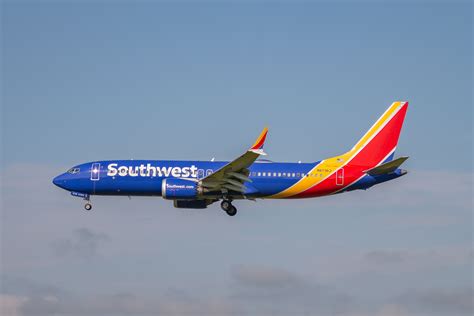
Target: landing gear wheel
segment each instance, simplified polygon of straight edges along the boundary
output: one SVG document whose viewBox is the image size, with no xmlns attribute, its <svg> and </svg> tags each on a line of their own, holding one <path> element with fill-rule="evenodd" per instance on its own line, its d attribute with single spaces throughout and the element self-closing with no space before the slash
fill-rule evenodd
<svg viewBox="0 0 474 316">
<path fill-rule="evenodd" d="M 90 203 L 86 203 L 84 207 L 86 209 L 84 210 L 90 211 L 92 209 L 92 205 Z"/>
<path fill-rule="evenodd" d="M 226 213 L 230 216 L 235 216 L 237 212 L 237 210 L 235 206 L 231 205 L 229 209 L 225 211 L 227 212 Z"/>
<path fill-rule="evenodd" d="M 221 208 L 225 211 L 227 212 L 232 205 L 230 201 L 226 200 L 223 200 L 221 203 Z"/>
</svg>

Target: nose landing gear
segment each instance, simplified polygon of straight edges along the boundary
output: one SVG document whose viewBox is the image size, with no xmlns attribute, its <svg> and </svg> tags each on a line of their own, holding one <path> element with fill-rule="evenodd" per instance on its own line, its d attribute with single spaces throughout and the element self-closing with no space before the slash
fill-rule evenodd
<svg viewBox="0 0 474 316">
<path fill-rule="evenodd" d="M 237 210 L 235 206 L 233 206 L 230 200 L 223 200 L 221 203 L 221 208 L 230 216 L 235 216 L 237 212 Z"/>
<path fill-rule="evenodd" d="M 92 210 L 92 204 L 90 202 L 90 195 L 88 195 L 84 197 L 84 199 L 86 202 L 86 204 L 84 206 L 85 210 L 88 211 Z"/>
</svg>

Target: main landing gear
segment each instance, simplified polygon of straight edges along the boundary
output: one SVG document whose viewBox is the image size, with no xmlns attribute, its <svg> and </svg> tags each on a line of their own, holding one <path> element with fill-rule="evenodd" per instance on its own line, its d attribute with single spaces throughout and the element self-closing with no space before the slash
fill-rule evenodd
<svg viewBox="0 0 474 316">
<path fill-rule="evenodd" d="M 235 216 L 237 212 L 237 210 L 235 206 L 233 206 L 230 200 L 223 200 L 221 203 L 221 208 L 230 216 Z"/>
</svg>

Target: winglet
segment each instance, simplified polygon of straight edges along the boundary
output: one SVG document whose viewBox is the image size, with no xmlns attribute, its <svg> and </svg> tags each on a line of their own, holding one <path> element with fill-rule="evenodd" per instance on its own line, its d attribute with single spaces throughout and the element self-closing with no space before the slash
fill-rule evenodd
<svg viewBox="0 0 474 316">
<path fill-rule="evenodd" d="M 255 150 L 262 149 L 268 132 L 268 128 L 266 127 L 265 127 L 255 142 L 250 149 Z"/>
<path fill-rule="evenodd" d="M 260 155 L 267 155 L 263 152 L 263 148 L 268 131 L 268 129 L 269 128 L 265 127 L 255 142 L 251 147 L 249 150 L 250 151 L 254 152 Z"/>
</svg>

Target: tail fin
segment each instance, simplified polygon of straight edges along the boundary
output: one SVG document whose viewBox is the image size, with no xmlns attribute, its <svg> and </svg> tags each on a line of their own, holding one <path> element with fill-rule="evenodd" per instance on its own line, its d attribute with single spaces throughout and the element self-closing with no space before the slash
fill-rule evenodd
<svg viewBox="0 0 474 316">
<path fill-rule="evenodd" d="M 402 102 L 398 101 L 393 103 L 356 144 L 348 154 L 352 157 L 350 163 L 351 164 L 372 167 L 384 162 L 391 161 L 396 148 L 401 130 L 408 106 L 408 102 Z"/>
</svg>

